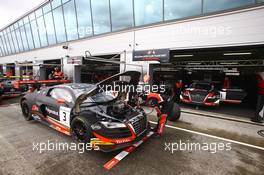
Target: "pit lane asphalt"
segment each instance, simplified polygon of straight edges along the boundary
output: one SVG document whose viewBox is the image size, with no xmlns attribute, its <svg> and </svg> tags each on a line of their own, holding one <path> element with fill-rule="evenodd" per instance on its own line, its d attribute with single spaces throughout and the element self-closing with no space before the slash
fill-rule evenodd
<svg viewBox="0 0 264 175">
<path fill-rule="evenodd" d="M 208 151 L 196 151 L 192 150 L 184 151 L 176 151 L 172 154 L 169 150 L 165 150 L 165 143 L 179 143 L 179 141 L 186 143 L 228 143 L 224 141 L 182 131 L 166 128 L 163 138 L 152 138 L 138 148 L 124 159 L 115 167 L 111 170 L 107 172 L 102 166 L 120 152 L 105 153 L 92 151 L 81 154 L 75 151 L 45 151 L 40 154 L 37 150 L 33 151 L 33 143 L 47 143 L 48 140 L 52 142 L 71 143 L 73 139 L 37 122 L 26 122 L 23 118 L 19 106 L 16 104 L 4 107 L 0 107 L 0 175 L 12 174 L 66 174 L 101 174 L 127 175 L 138 174 L 197 174 L 263 174 L 264 170 L 264 151 L 237 144 L 231 144 L 232 148 L 231 151 L 219 151 L 214 154 Z M 195 117 L 195 116 L 183 114 L 183 118 Z"/>
</svg>

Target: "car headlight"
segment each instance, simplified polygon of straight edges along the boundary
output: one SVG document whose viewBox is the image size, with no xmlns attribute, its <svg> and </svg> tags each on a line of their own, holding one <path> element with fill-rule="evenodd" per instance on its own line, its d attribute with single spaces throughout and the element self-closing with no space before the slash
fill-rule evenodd
<svg viewBox="0 0 264 175">
<path fill-rule="evenodd" d="M 102 128 L 102 126 L 100 124 L 96 123 L 97 124 L 94 124 L 90 127 L 94 130 L 101 130 Z"/>
<path fill-rule="evenodd" d="M 112 122 L 108 122 L 102 121 L 104 122 L 100 122 L 101 124 L 105 126 L 105 127 L 110 129 L 119 128 L 126 128 L 127 126 L 126 125 L 122 123 Z"/>
<path fill-rule="evenodd" d="M 215 96 L 209 96 L 208 99 L 215 99 L 217 97 Z"/>
<path fill-rule="evenodd" d="M 186 97 L 189 97 L 189 92 L 188 91 L 184 91 L 183 93 L 182 91 L 182 95 Z"/>
<path fill-rule="evenodd" d="M 209 94 L 208 99 L 219 99 L 220 97 L 220 95 L 210 95 Z"/>
</svg>

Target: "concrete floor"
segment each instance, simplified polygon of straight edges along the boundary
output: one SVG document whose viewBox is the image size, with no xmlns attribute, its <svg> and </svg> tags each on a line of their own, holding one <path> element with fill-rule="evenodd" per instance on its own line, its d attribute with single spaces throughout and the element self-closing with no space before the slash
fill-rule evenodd
<svg viewBox="0 0 264 175">
<path fill-rule="evenodd" d="M 228 144 L 228 142 L 200 135 L 168 128 L 167 127 L 163 138 L 152 138 L 147 142 L 142 145 L 134 152 L 123 160 L 115 167 L 111 171 L 104 170 L 103 165 L 120 152 L 105 153 L 92 151 L 81 154 L 75 151 L 46 151 L 40 154 L 39 152 L 33 149 L 33 143 L 42 142 L 46 143 L 48 140 L 52 142 L 63 142 L 71 143 L 73 139 L 37 122 L 26 122 L 23 118 L 19 106 L 15 104 L 13 105 L 0 107 L 0 175 L 12 174 L 23 174 L 27 175 L 32 174 L 65 174 L 112 174 L 116 175 L 121 174 L 126 174 L 130 175 L 135 174 L 223 174 L 257 174 L 262 175 L 264 171 L 264 151 L 262 150 L 232 143 L 230 151 L 219 151 L 215 153 L 208 151 L 197 151 L 193 150 L 177 151 L 173 153 L 167 149 L 165 151 L 165 144 L 182 142 L 187 143 L 209 144 L 220 143 Z M 207 133 L 230 138 L 235 140 L 242 137 L 247 133 L 248 140 L 238 140 L 241 141 L 248 141 L 248 143 L 264 147 L 264 139 L 255 135 L 255 131 L 260 129 L 253 125 L 239 124 L 233 125 L 227 121 L 214 121 L 217 119 L 206 120 L 190 114 L 182 114 L 181 120 L 177 123 L 168 123 L 171 125 L 203 132 L 208 131 Z M 222 132 L 220 126 L 229 128 L 222 134 L 218 134 Z M 238 134 L 242 129 L 246 129 L 244 133 Z M 155 121 L 155 117 L 151 117 L 151 120 Z M 216 128 L 212 131 L 210 128 Z"/>
<path fill-rule="evenodd" d="M 182 109 L 191 110 L 193 110 L 199 112 L 204 112 L 221 115 L 234 117 L 235 118 L 241 118 L 248 119 L 248 120 L 255 115 L 255 109 L 245 104 L 222 104 L 218 107 L 208 107 L 200 106 L 198 107 L 194 105 L 189 104 L 185 104 L 181 103 L 180 106 L 181 104 Z"/>
</svg>

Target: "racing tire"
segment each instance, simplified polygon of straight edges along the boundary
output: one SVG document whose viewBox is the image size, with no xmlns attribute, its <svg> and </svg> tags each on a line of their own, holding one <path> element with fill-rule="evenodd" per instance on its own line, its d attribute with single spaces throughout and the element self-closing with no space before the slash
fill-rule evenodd
<svg viewBox="0 0 264 175">
<path fill-rule="evenodd" d="M 176 103 L 169 102 L 172 103 L 168 105 L 170 105 L 170 108 L 168 116 L 168 120 L 172 122 L 174 122 L 178 120 L 179 120 L 179 119 L 181 115 L 181 111 L 180 106 Z"/>
<path fill-rule="evenodd" d="M 21 105 L 22 113 L 26 121 L 30 121 L 34 119 L 33 118 L 29 107 L 26 100 L 22 101 Z"/>
<path fill-rule="evenodd" d="M 71 127 L 71 135 L 75 141 L 82 143 L 89 143 L 91 138 L 92 138 L 92 133 L 91 124 L 89 120 L 85 117 L 81 116 L 77 116 L 72 120 Z"/>
</svg>

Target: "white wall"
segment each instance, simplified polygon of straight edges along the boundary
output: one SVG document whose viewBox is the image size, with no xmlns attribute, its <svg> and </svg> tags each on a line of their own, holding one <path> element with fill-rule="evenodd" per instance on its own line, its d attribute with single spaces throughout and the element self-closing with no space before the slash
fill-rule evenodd
<svg viewBox="0 0 264 175">
<path fill-rule="evenodd" d="M 249 9 L 217 15 L 197 18 L 165 24 L 161 24 L 154 26 L 142 28 L 134 30 L 111 34 L 104 35 L 82 40 L 70 42 L 68 51 L 62 49 L 62 45 L 55 46 L 24 53 L 3 57 L 0 58 L 0 64 L 7 63 L 11 63 L 17 61 L 21 62 L 26 61 L 56 59 L 65 57 L 65 55 L 74 56 L 84 55 L 85 50 L 89 50 L 94 55 L 119 53 L 125 50 L 127 51 L 127 61 L 131 63 L 132 61 L 132 50 L 135 43 L 135 50 L 156 49 L 162 48 L 179 49 L 214 47 L 228 46 L 247 45 L 264 44 L 264 6 Z M 142 62 L 135 62 L 135 64 L 142 64 Z M 65 65 L 71 69 L 72 66 Z M 215 30 L 219 30 L 216 35 Z M 190 30 L 194 30 L 191 33 Z M 149 63 L 145 63 L 146 66 Z"/>
<path fill-rule="evenodd" d="M 211 17 L 202 19 L 188 21 L 184 21 L 176 23 L 172 25 L 156 27 L 137 31 L 136 34 L 137 49 L 162 48 L 170 48 L 174 49 L 189 48 L 203 48 L 225 46 L 248 45 L 264 43 L 264 8 L 262 7 L 257 9 L 233 14 L 227 14 L 215 17 Z M 217 34 L 214 33 L 215 29 L 218 29 Z M 189 30 L 194 30 L 194 32 L 189 32 Z"/>
</svg>

